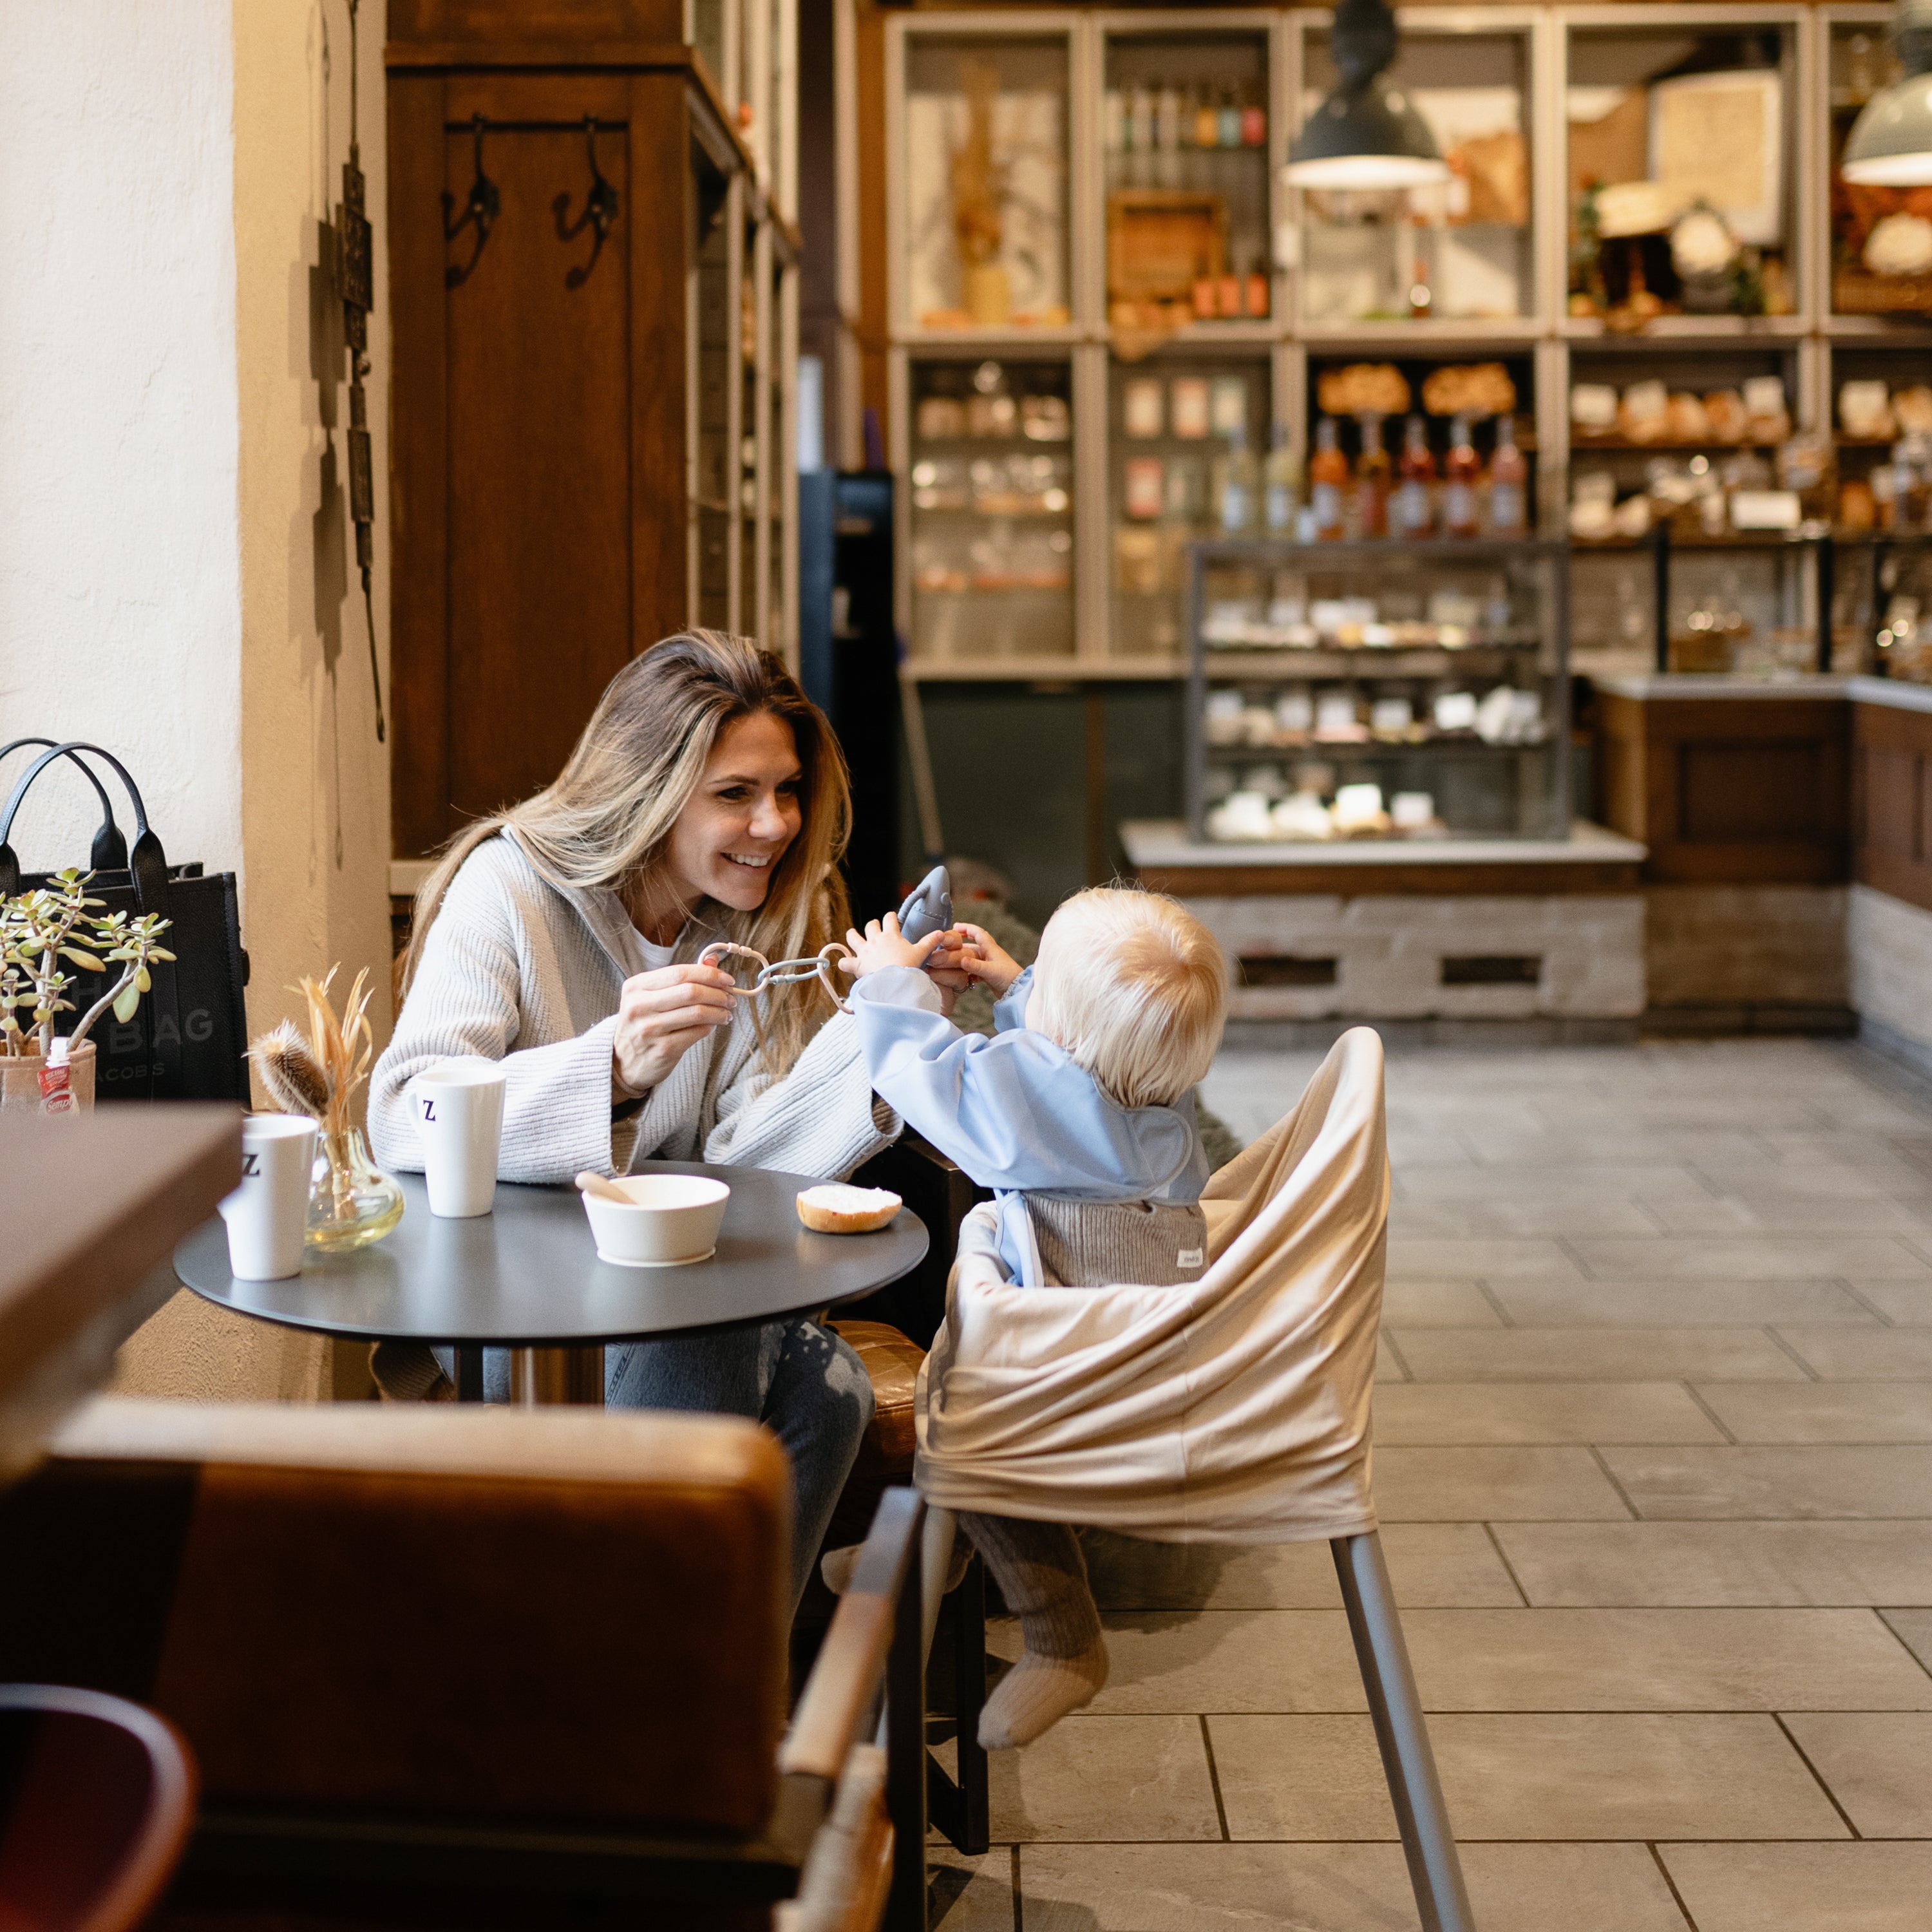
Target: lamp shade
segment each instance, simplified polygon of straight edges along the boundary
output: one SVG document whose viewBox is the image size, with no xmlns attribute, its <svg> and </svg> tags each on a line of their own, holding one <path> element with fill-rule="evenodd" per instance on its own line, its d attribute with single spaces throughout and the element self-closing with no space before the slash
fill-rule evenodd
<svg viewBox="0 0 1932 1932">
<path fill-rule="evenodd" d="M 1840 167 L 1844 179 L 1855 184 L 1900 187 L 1932 184 L 1932 74 L 1918 73 L 1895 82 L 1870 100 L 1848 136 Z"/>
<path fill-rule="evenodd" d="M 1450 172 L 1428 128 L 1403 92 L 1378 88 L 1372 82 L 1364 88 L 1336 90 L 1306 120 L 1292 145 L 1284 176 L 1293 185 L 1316 188 L 1383 190 L 1420 187 L 1446 180 Z"/>
</svg>

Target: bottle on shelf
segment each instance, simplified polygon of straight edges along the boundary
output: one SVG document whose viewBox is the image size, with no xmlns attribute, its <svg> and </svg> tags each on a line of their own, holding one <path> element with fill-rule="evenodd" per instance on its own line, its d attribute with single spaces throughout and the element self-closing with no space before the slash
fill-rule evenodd
<svg viewBox="0 0 1932 1932">
<path fill-rule="evenodd" d="M 1268 318 L 1271 308 L 1271 293 L 1265 256 L 1258 253 L 1254 257 L 1245 281 L 1245 311 L 1250 319 L 1262 320 Z"/>
<path fill-rule="evenodd" d="M 1102 136 L 1104 151 L 1111 157 L 1120 152 L 1126 145 L 1126 111 L 1124 95 L 1118 87 L 1108 88 L 1104 94 L 1102 107 Z"/>
<path fill-rule="evenodd" d="M 1455 538 L 1474 537 L 1480 528 L 1478 494 L 1483 467 L 1472 440 L 1470 420 L 1466 415 L 1454 418 L 1450 448 L 1444 470 L 1445 483 L 1442 516 L 1444 535 Z"/>
<path fill-rule="evenodd" d="M 1214 482 L 1215 502 L 1222 535 L 1230 537 L 1245 536 L 1250 532 L 1257 496 L 1256 460 L 1248 448 L 1245 428 L 1238 425 L 1229 428 L 1225 454 L 1215 463 Z"/>
<path fill-rule="evenodd" d="M 1519 538 L 1528 536 L 1528 467 L 1526 458 L 1516 444 L 1514 418 L 1505 412 L 1497 418 L 1496 444 L 1490 468 L 1490 524 L 1492 532 L 1499 537 Z"/>
<path fill-rule="evenodd" d="M 1388 506 L 1393 466 L 1383 446 L 1381 416 L 1369 413 L 1360 418 L 1362 448 L 1356 472 L 1357 519 L 1361 538 L 1379 538 L 1388 534 Z"/>
<path fill-rule="evenodd" d="M 1196 111 L 1194 144 L 1200 148 L 1211 149 L 1220 146 L 1220 128 L 1219 118 L 1210 88 L 1204 83 L 1200 89 Z"/>
<path fill-rule="evenodd" d="M 1132 170 L 1135 178 L 1144 186 L 1150 178 L 1154 129 L 1154 97 L 1145 86 L 1136 82 L 1130 96 L 1128 116 L 1130 148 L 1134 158 Z"/>
<path fill-rule="evenodd" d="M 1433 488 L 1437 467 L 1428 442 L 1426 421 L 1421 416 L 1412 414 L 1407 419 L 1396 518 L 1397 535 L 1410 538 L 1426 538 L 1432 532 L 1434 520 Z"/>
<path fill-rule="evenodd" d="M 1274 425 L 1272 446 L 1264 468 L 1264 509 L 1268 534 L 1284 541 L 1293 536 L 1300 494 L 1300 477 L 1286 424 Z"/>
<path fill-rule="evenodd" d="M 1324 416 L 1318 422 L 1316 452 L 1309 466 L 1310 504 L 1317 540 L 1338 540 L 1344 535 L 1344 494 L 1351 476 L 1348 460 L 1340 448 L 1336 424 L 1333 418 Z"/>
<path fill-rule="evenodd" d="M 1170 82 L 1162 86 L 1156 99 L 1155 122 L 1156 162 L 1160 185 L 1171 188 L 1179 187 L 1180 175 L 1180 98 L 1178 89 Z"/>
<path fill-rule="evenodd" d="M 1224 148 L 1238 148 L 1242 145 L 1242 112 L 1232 84 L 1222 87 L 1217 116 L 1218 146 Z"/>
<path fill-rule="evenodd" d="M 1265 146 L 1267 118 L 1262 86 L 1256 82 L 1250 87 L 1242 112 L 1241 129 L 1243 145 L 1252 148 Z"/>
</svg>

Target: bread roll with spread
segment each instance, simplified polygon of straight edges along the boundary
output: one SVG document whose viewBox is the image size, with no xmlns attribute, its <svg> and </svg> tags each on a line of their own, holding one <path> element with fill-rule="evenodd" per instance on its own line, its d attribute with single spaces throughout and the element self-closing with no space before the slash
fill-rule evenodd
<svg viewBox="0 0 1932 1932">
<path fill-rule="evenodd" d="M 874 1232 L 890 1222 L 903 1206 L 902 1197 L 888 1190 L 860 1188 L 845 1184 L 825 1184 L 799 1192 L 796 1205 L 800 1220 L 808 1230 L 829 1234 L 854 1234 Z"/>
</svg>

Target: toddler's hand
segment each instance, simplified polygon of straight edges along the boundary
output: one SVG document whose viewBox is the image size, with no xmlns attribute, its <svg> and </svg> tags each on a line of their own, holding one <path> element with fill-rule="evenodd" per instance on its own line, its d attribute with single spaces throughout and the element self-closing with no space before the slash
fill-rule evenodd
<svg viewBox="0 0 1932 1932">
<path fill-rule="evenodd" d="M 930 956 L 946 935 L 942 932 L 929 934 L 919 941 L 909 941 L 902 936 L 896 914 L 888 913 L 884 920 L 868 922 L 863 934 L 849 929 L 845 939 L 854 957 L 840 962 L 842 970 L 858 979 L 887 967 L 902 966 L 924 969 Z"/>
<path fill-rule="evenodd" d="M 997 995 L 1004 996 L 1024 969 L 981 927 L 962 922 L 954 928 L 955 934 L 964 934 L 967 944 L 957 952 L 957 965 L 968 980 L 990 985 Z"/>
</svg>

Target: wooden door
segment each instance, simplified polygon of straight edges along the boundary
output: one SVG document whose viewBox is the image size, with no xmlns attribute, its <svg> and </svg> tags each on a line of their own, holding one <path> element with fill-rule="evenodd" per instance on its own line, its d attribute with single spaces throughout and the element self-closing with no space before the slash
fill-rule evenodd
<svg viewBox="0 0 1932 1932">
<path fill-rule="evenodd" d="M 396 852 L 426 854 L 470 818 L 527 796 L 554 779 L 608 681 L 630 657 L 687 621 L 686 280 L 696 242 L 688 79 L 678 72 L 475 71 L 392 73 L 390 94 L 390 251 L 394 338 L 392 658 L 396 731 L 392 783 Z M 607 219 L 600 238 L 590 197 L 601 177 Z"/>
</svg>

